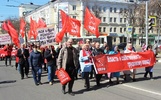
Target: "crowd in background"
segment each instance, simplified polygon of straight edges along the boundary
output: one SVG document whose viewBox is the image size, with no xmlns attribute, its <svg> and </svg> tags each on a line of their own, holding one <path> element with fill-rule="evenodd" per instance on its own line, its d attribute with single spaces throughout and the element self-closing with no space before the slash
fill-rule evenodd
<svg viewBox="0 0 161 100">
<path fill-rule="evenodd" d="M 109 84 L 113 84 L 112 78 L 116 76 L 116 84 L 120 84 L 121 83 L 119 79 L 120 77 L 120 72 L 108 73 L 103 75 L 101 74 L 96 74 L 92 60 L 92 57 L 95 56 L 102 54 L 107 54 L 107 55 L 120 53 L 118 46 L 110 47 L 109 48 L 108 43 L 104 42 L 104 43 L 101 47 L 99 42 L 92 42 L 88 39 L 86 39 L 85 43 L 79 42 L 78 43 L 76 47 L 72 46 L 72 39 L 69 39 L 68 41 L 62 44 L 60 44 L 56 49 L 53 44 L 48 46 L 42 47 L 41 45 L 37 44 L 28 44 L 30 45 L 21 44 L 21 45 L 20 49 L 12 45 L 7 45 L 3 46 L 2 45 L 0 49 L 5 51 L 6 55 L 5 56 L 1 56 L 1 60 L 5 60 L 5 64 L 6 68 L 8 66 L 7 62 L 9 59 L 9 66 L 11 66 L 12 55 L 12 51 L 15 50 L 17 51 L 15 55 L 16 62 L 15 64 L 16 70 L 20 71 L 20 76 L 23 81 L 25 75 L 27 79 L 28 78 L 29 70 L 31 69 L 35 85 L 37 86 L 42 84 L 41 81 L 41 77 L 42 71 L 47 71 L 48 75 L 48 81 L 50 85 L 53 85 L 55 77 L 55 72 L 57 69 L 64 68 L 69 75 L 71 79 L 71 80 L 68 84 L 68 92 L 70 95 L 74 95 L 73 91 L 72 90 L 74 82 L 74 80 L 78 79 L 78 77 L 80 77 L 84 79 L 84 86 L 86 90 L 90 90 L 90 79 L 94 79 L 96 82 L 96 86 L 101 86 L 100 82 L 102 77 L 106 79 L 109 79 Z M 123 71 L 123 75 L 124 81 L 127 81 L 127 76 L 128 78 L 131 74 L 132 76 L 132 81 L 136 81 L 136 80 L 135 76 L 137 72 L 136 69 L 131 69 L 133 70 L 129 70 Z M 131 53 L 136 52 L 135 48 L 133 47 L 131 42 L 128 42 L 127 45 L 124 50 L 124 53 Z M 153 66 L 150 66 L 145 68 L 145 72 L 144 77 L 147 78 L 147 74 L 149 73 L 151 80 L 153 77 Z M 143 52 L 154 49 L 152 45 L 150 45 L 146 47 L 145 43 L 142 47 L 142 52 Z M 62 86 L 62 93 L 65 94 L 66 92 L 66 86 L 67 84 L 63 85 Z"/>
</svg>

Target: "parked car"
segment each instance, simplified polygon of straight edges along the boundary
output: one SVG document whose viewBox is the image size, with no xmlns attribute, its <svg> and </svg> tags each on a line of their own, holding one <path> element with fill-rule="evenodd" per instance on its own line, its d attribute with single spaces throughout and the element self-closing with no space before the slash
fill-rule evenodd
<svg viewBox="0 0 161 100">
<path fill-rule="evenodd" d="M 124 50 L 127 44 L 128 43 L 120 43 L 119 45 L 118 43 L 118 48 Z"/>
</svg>

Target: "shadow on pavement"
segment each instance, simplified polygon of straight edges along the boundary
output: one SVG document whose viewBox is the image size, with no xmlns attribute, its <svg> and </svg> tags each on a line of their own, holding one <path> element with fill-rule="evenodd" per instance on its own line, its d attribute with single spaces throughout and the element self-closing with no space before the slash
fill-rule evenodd
<svg viewBox="0 0 161 100">
<path fill-rule="evenodd" d="M 6 81 L 0 81 L 0 84 L 4 84 L 11 83 L 15 83 L 17 81 L 15 80 L 10 80 Z"/>
</svg>

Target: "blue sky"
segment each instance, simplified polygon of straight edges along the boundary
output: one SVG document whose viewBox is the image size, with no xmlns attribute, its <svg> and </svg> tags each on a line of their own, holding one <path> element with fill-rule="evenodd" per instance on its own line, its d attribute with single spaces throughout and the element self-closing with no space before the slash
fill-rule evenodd
<svg viewBox="0 0 161 100">
<path fill-rule="evenodd" d="M 18 12 L 19 14 L 18 7 L 9 7 L 5 5 L 19 6 L 21 3 L 28 4 L 31 2 L 34 4 L 38 5 L 42 5 L 45 4 L 51 0 L 0 0 L 0 21 L 4 20 L 10 17 L 18 17 Z"/>
</svg>

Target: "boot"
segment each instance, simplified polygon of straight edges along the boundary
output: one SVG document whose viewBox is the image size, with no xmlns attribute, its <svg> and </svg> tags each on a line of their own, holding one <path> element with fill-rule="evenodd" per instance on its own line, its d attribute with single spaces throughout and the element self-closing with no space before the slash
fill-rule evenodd
<svg viewBox="0 0 161 100">
<path fill-rule="evenodd" d="M 150 79 L 153 79 L 153 72 L 148 73 L 150 74 Z"/>
<path fill-rule="evenodd" d="M 65 94 L 65 87 L 67 86 L 63 85 L 62 88 L 62 93 Z"/>
</svg>

